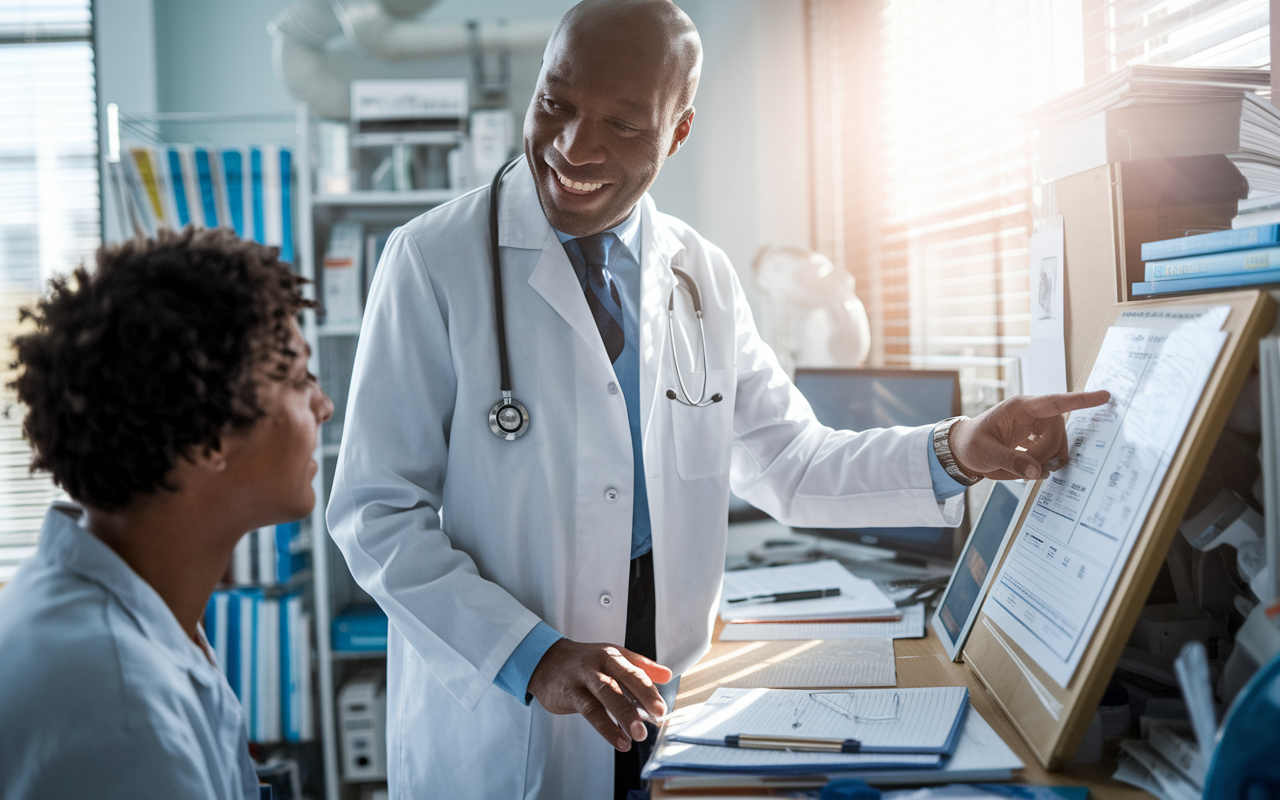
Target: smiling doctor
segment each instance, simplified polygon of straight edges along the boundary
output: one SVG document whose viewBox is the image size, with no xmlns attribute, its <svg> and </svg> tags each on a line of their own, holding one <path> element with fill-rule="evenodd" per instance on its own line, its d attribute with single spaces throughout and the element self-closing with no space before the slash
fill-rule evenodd
<svg viewBox="0 0 1280 800">
<path fill-rule="evenodd" d="M 691 132 L 701 59 L 699 36 L 687 15 L 667 0 L 584 2 L 567 12 L 550 39 L 524 128 L 524 157 L 492 186 L 425 213 L 393 233 L 376 274 L 357 354 L 328 523 L 356 579 L 388 613 L 388 774 L 392 797 L 621 798 L 640 786 L 639 767 L 651 738 L 641 713 L 664 714 L 679 676 L 708 649 L 724 565 L 730 489 L 786 524 L 805 526 L 951 526 L 961 519 L 964 486 L 982 478 L 1038 478 L 1067 460 L 1062 413 L 1106 401 L 1105 393 L 1012 398 L 977 417 L 912 428 L 838 432 L 820 425 L 757 332 L 734 270 L 723 252 L 677 219 L 659 213 L 646 191 Z"/>
</svg>

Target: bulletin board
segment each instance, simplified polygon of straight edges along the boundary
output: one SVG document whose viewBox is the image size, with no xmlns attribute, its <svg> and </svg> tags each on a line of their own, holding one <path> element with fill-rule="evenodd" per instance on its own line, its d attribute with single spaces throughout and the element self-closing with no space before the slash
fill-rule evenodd
<svg viewBox="0 0 1280 800">
<path fill-rule="evenodd" d="M 1141 526 L 1109 597 L 1104 597 L 1097 625 L 1081 652 L 1079 664 L 1063 687 L 989 615 L 993 596 L 988 595 L 963 652 L 966 663 L 988 689 L 1044 767 L 1055 770 L 1071 760 L 1091 720 L 1162 565 L 1183 516 L 1242 385 L 1257 356 L 1259 339 L 1271 330 L 1278 306 L 1267 292 L 1252 290 L 1114 304 L 1088 356 L 1075 388 L 1082 389 L 1097 360 L 1107 328 L 1115 324 L 1123 311 L 1229 305 L 1231 310 L 1221 329 L 1228 334 L 1161 483 Z M 1016 523 L 1020 534 L 1035 504 L 1028 502 Z"/>
</svg>

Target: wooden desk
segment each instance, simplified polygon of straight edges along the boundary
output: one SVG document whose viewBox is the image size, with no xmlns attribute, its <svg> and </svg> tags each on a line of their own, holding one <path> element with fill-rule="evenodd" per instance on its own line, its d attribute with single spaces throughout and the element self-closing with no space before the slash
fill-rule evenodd
<svg viewBox="0 0 1280 800">
<path fill-rule="evenodd" d="M 964 685 L 969 688 L 971 703 L 1025 764 L 1025 768 L 1015 773 L 1015 780 L 1028 784 L 1088 786 L 1091 800 L 1135 800 L 1153 796 L 1137 788 L 1109 779 L 1115 764 L 1110 759 L 1094 765 L 1073 766 L 1057 773 L 1049 773 L 1041 768 L 989 693 L 965 665 L 950 662 L 931 628 L 925 639 L 899 639 L 894 642 L 898 686 L 907 688 L 947 685 Z M 676 706 L 706 701 L 722 681 L 758 662 L 761 658 L 776 655 L 801 643 L 797 642 L 719 642 L 719 635 L 724 623 L 718 623 L 711 649 L 704 658 L 682 677 Z M 653 798 L 697 797 L 697 792 L 668 792 L 655 780 L 652 793 Z"/>
</svg>

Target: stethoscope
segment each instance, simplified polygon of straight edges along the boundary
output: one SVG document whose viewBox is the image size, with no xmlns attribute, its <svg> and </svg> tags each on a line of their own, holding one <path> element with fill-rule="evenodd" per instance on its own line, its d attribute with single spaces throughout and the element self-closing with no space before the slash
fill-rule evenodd
<svg viewBox="0 0 1280 800">
<path fill-rule="evenodd" d="M 505 327 L 504 303 L 499 246 L 499 198 L 501 182 L 505 176 L 524 156 L 517 156 L 502 167 L 495 176 L 489 189 L 489 223 L 491 260 L 494 288 L 494 303 L 500 375 L 500 388 L 502 396 L 489 410 L 488 421 L 491 431 L 499 438 L 510 441 L 518 438 L 528 432 L 530 421 L 528 409 L 512 395 Z M 706 399 L 708 370 L 705 331 L 700 295 L 696 283 L 688 273 L 673 265 L 671 269 L 677 285 L 690 296 L 699 330 L 702 367 L 702 384 L 697 399 L 693 399 L 686 387 L 679 365 L 675 343 L 674 314 L 675 286 L 669 296 L 667 314 L 668 331 L 676 376 L 680 392 L 669 388 L 665 396 L 684 405 L 699 408 L 720 402 L 724 399 L 719 392 Z"/>
</svg>

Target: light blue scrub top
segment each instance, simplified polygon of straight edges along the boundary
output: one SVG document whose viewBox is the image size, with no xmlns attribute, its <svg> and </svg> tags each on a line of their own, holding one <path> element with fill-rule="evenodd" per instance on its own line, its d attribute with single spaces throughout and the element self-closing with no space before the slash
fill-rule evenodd
<svg viewBox="0 0 1280 800">
<path fill-rule="evenodd" d="M 257 800 L 259 793 L 240 705 L 216 664 L 201 629 L 199 645 L 188 636 L 161 597 L 110 548 L 81 525 L 82 510 L 72 504 L 56 504 L 47 511 L 36 555 L 27 561 L 0 594 L 0 800 L 181 798 Z"/>
</svg>

